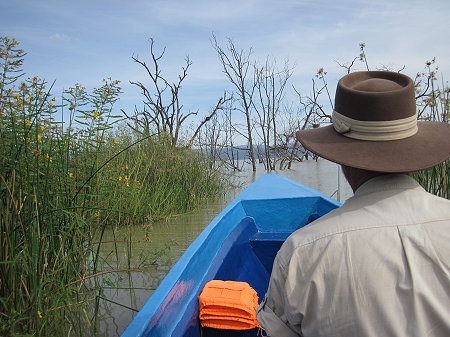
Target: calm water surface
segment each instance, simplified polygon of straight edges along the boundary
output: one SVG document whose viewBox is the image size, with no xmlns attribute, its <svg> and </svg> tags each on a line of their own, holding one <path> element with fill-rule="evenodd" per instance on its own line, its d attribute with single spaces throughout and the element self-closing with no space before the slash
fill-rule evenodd
<svg viewBox="0 0 450 337">
<path fill-rule="evenodd" d="M 178 259 L 189 245 L 215 216 L 244 188 L 260 176 L 266 173 L 261 165 L 256 173 L 249 171 L 237 173 L 230 177 L 230 185 L 223 197 L 206 203 L 196 211 L 185 214 L 172 219 L 144 227 L 135 227 L 130 230 L 124 229 L 115 232 L 116 240 L 123 242 L 117 245 L 107 244 L 103 245 L 102 255 L 104 259 L 104 264 L 116 269 L 140 269 L 136 272 L 107 274 L 96 280 L 104 287 L 99 304 L 99 330 L 96 336 L 119 336 L 136 314 L 135 310 L 139 310 L 162 280 L 170 268 Z M 317 161 L 311 160 L 302 163 L 298 163 L 290 170 L 285 170 L 277 172 L 291 179 L 315 189 L 342 202 L 349 198 L 353 194 L 345 179 L 339 166 L 323 159 Z M 103 241 L 113 240 L 112 232 Z M 116 258 L 116 249 L 120 258 Z"/>
</svg>

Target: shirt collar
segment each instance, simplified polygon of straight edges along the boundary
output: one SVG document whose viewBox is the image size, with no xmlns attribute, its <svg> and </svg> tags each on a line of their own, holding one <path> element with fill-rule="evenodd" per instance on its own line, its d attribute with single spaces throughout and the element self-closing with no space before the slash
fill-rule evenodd
<svg viewBox="0 0 450 337">
<path fill-rule="evenodd" d="M 371 179 L 362 184 L 356 191 L 354 194 L 355 197 L 359 197 L 365 195 L 375 192 L 388 190 L 403 189 L 413 189 L 418 188 L 423 189 L 420 185 L 416 180 L 409 176 L 405 174 L 384 174 L 379 176 L 378 176 Z"/>
</svg>

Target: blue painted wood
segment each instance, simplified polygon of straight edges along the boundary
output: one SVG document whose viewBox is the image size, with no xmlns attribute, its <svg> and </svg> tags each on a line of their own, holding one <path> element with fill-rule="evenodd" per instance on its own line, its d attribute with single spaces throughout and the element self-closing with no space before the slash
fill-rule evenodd
<svg viewBox="0 0 450 337">
<path fill-rule="evenodd" d="M 151 336 L 156 337 L 170 336 L 197 337 L 201 336 L 198 315 L 198 296 L 206 283 L 213 279 L 246 281 L 256 290 L 261 300 L 267 288 L 274 258 L 281 245 L 291 233 L 339 206 L 339 204 L 316 191 L 276 174 L 266 174 L 253 183 L 225 208 L 205 229 L 194 241 L 164 279 L 124 332 L 121 337 Z M 209 329 L 203 332 L 203 336 L 215 336 L 224 335 L 223 331 Z M 255 331 L 240 332 L 227 332 L 231 336 L 253 336 Z"/>
</svg>

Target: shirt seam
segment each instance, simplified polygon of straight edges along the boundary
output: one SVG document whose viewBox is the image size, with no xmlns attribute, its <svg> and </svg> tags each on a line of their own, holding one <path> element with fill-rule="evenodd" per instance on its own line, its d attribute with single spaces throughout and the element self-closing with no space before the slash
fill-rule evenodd
<svg viewBox="0 0 450 337">
<path fill-rule="evenodd" d="M 412 226 L 422 224 L 428 224 L 437 222 L 450 221 L 450 216 L 449 218 L 445 218 L 434 220 L 419 222 L 415 223 L 397 224 L 392 224 L 376 226 L 369 227 L 357 228 L 348 229 L 327 234 L 321 236 L 313 239 L 307 242 L 299 244 L 293 247 L 289 256 L 289 260 L 290 260 L 295 251 L 304 247 L 312 244 L 316 242 L 335 235 L 338 235 L 350 232 L 354 232 L 371 229 L 376 229 L 392 227 L 392 228 L 396 228 Z M 282 261 L 279 265 L 283 270 L 286 274 L 286 269 L 284 265 L 288 265 Z M 280 261 L 282 258 L 280 255 Z"/>
</svg>

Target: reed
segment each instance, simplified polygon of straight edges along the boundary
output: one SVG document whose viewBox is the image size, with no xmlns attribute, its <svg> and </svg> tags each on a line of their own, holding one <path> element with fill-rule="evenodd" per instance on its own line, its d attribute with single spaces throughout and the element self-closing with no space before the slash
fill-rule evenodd
<svg viewBox="0 0 450 337">
<path fill-rule="evenodd" d="M 21 68 L 25 54 L 16 40 L 1 36 L 0 41 L 0 291 L 0 336 L 15 336 L 85 335 L 81 328 L 87 325 L 93 334 L 97 328 L 98 307 L 104 285 L 112 286 L 101 275 L 124 272 L 132 268 L 131 263 L 123 267 L 115 236 L 111 255 L 108 260 L 99 255 L 105 232 L 109 229 L 114 235 L 116 227 L 145 224 L 162 217 L 189 210 L 204 198 L 216 194 L 220 186 L 216 174 L 208 170 L 202 159 L 190 150 L 174 148 L 156 142 L 151 138 L 137 139 L 130 130 L 118 131 L 120 119 L 112 111 L 121 91 L 119 82 L 107 78 L 100 87 L 89 92 L 79 84 L 67 90 L 58 101 L 51 94 L 52 86 L 35 76 L 18 83 L 23 75 Z M 132 242 L 126 238 L 129 249 L 125 253 L 129 262 Z"/>
<path fill-rule="evenodd" d="M 415 177 L 424 188 L 431 193 L 440 196 L 444 198 L 450 199 L 450 159 L 444 162 L 427 170 L 420 171 L 415 173 Z"/>
</svg>

